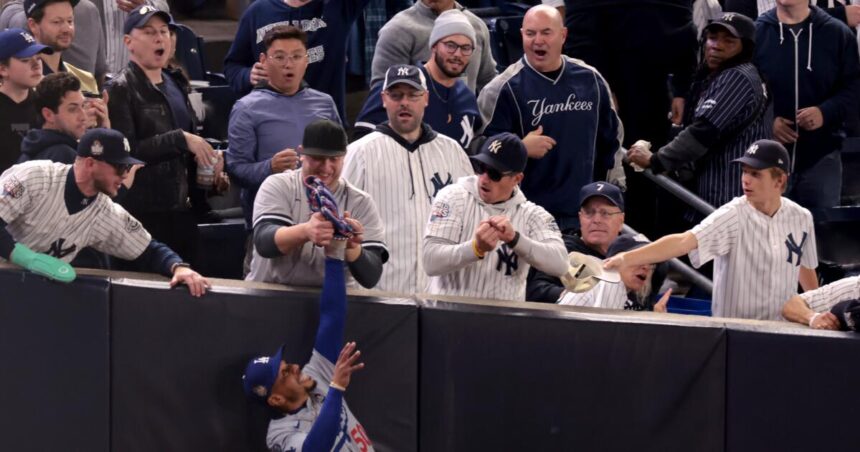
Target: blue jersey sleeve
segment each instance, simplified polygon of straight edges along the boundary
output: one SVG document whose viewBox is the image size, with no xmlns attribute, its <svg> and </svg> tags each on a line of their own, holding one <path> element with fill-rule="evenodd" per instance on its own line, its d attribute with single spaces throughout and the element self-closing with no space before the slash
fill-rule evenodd
<svg viewBox="0 0 860 452">
<path fill-rule="evenodd" d="M 224 73 L 232 89 L 241 96 L 248 93 L 252 88 L 250 81 L 250 75 L 251 69 L 259 56 L 255 54 L 256 50 L 255 31 L 252 24 L 253 20 L 253 11 L 247 11 L 240 20 L 238 29 L 231 46 L 224 60 Z"/>
<path fill-rule="evenodd" d="M 345 323 L 346 307 L 346 290 L 344 274 L 344 262 L 336 259 L 326 258 L 325 263 L 325 274 L 321 293 L 320 306 L 320 321 L 314 347 L 317 351 L 332 363 L 336 363 L 343 341 L 343 332 Z"/>
<path fill-rule="evenodd" d="M 326 452 L 331 451 L 338 434 L 338 430 L 340 422 L 340 413 L 342 409 L 343 397 L 343 393 L 336 389 L 330 387 L 319 414 L 311 429 L 302 445 L 302 452 Z"/>
</svg>

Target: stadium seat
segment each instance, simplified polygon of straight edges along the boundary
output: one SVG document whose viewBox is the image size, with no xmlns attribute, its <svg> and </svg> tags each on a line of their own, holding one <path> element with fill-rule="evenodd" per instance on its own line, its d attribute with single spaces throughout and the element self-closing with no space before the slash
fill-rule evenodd
<svg viewBox="0 0 860 452">
<path fill-rule="evenodd" d="M 523 54 L 522 47 L 522 38 L 520 32 L 522 26 L 523 16 L 508 16 L 485 19 L 489 30 L 492 44 L 492 52 L 497 64 L 497 69 L 500 73 L 511 64 L 521 58 Z"/>
</svg>

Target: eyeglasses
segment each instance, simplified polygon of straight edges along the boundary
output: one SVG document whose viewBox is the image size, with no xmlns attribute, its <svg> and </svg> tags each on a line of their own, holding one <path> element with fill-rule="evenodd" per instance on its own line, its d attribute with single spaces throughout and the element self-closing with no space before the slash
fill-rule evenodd
<svg viewBox="0 0 860 452">
<path fill-rule="evenodd" d="M 452 41 L 443 41 L 442 44 L 444 45 L 445 49 L 449 54 L 453 54 L 459 49 L 463 56 L 468 56 L 472 54 L 474 50 L 474 46 L 467 44 L 463 45 L 459 45 Z"/>
<path fill-rule="evenodd" d="M 503 173 L 480 162 L 472 161 L 472 165 L 474 170 L 477 175 L 481 175 L 486 173 L 489 178 L 494 182 L 498 182 L 504 177 L 513 174 L 512 172 L 507 172 Z"/>
<path fill-rule="evenodd" d="M 300 63 L 309 54 L 306 53 L 302 54 L 295 54 L 291 55 L 277 54 L 273 56 L 268 57 L 273 60 L 278 64 L 282 66 L 286 64 L 288 61 L 294 64 Z"/>
<path fill-rule="evenodd" d="M 584 208 L 579 211 L 587 218 L 591 219 L 597 216 L 601 219 L 607 220 L 612 216 L 624 213 L 622 211 L 612 212 L 602 209 Z"/>
<path fill-rule="evenodd" d="M 416 102 L 423 98 L 425 91 L 417 91 L 407 94 L 402 92 L 398 92 L 384 91 L 385 95 L 395 102 L 400 102 L 405 97 L 412 102 Z"/>
</svg>

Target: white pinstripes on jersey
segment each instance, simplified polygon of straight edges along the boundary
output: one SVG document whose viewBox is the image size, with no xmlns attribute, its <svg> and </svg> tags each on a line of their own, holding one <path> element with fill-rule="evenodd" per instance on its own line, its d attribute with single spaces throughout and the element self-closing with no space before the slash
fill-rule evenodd
<svg viewBox="0 0 860 452">
<path fill-rule="evenodd" d="M 813 311 L 817 312 L 821 312 L 829 310 L 836 304 L 842 301 L 854 299 L 860 299 L 860 276 L 844 278 L 814 290 L 806 292 L 800 295 Z"/>
<path fill-rule="evenodd" d="M 13 166 L 0 177 L 0 216 L 7 224 L 7 230 L 15 240 L 38 252 L 50 254 L 52 246 L 70 251 L 60 258 L 70 263 L 82 248 L 89 246 L 108 254 L 129 260 L 137 258 L 149 245 L 151 238 L 141 224 L 119 205 L 114 203 L 105 195 L 100 193 L 90 205 L 70 216 L 65 203 L 65 190 L 67 177 L 72 177 L 70 165 L 41 160 Z"/>
<path fill-rule="evenodd" d="M 255 228 L 261 220 L 272 220 L 282 222 L 289 226 L 307 222 L 312 214 L 308 202 L 306 190 L 302 180 L 302 170 L 298 169 L 269 176 L 262 184 L 255 199 L 253 224 Z M 325 254 L 324 249 L 308 241 L 298 249 L 285 255 L 274 258 L 265 258 L 259 255 L 254 247 L 251 270 L 246 279 L 250 281 L 261 281 L 302 286 L 321 286 L 323 281 Z M 373 200 L 368 194 L 356 188 L 341 178 L 337 188 L 333 193 L 342 212 L 349 211 L 352 217 L 358 220 L 364 228 L 362 247 L 376 247 L 386 250 L 383 224 Z M 354 280 L 347 270 L 346 275 L 348 285 L 354 285 Z"/>
<path fill-rule="evenodd" d="M 565 255 L 563 240 L 552 216 L 541 207 L 526 200 L 519 189 L 513 198 L 500 204 L 488 205 L 480 201 L 476 192 L 471 192 L 466 186 L 476 187 L 477 177 L 471 176 L 459 180 L 456 184 L 443 188 L 435 198 L 430 219 L 426 226 L 425 246 L 428 239 L 441 239 L 451 244 L 461 244 L 467 255 L 473 255 L 471 244 L 475 230 L 481 221 L 495 215 L 506 215 L 515 229 L 523 236 L 542 243 L 554 243 L 559 249 L 559 255 Z M 430 277 L 428 292 L 432 293 L 504 300 L 525 301 L 526 279 L 531 265 L 521 256 L 501 242 L 494 250 L 486 253 L 484 258 L 459 269 L 442 275 Z"/>
<path fill-rule="evenodd" d="M 692 229 L 699 246 L 689 253 L 692 264 L 698 267 L 714 258 L 714 288 L 712 309 L 714 316 L 774 320 L 782 320 L 781 311 L 783 303 L 796 293 L 800 265 L 814 270 L 818 264 L 814 228 L 810 212 L 792 201 L 782 197 L 780 209 L 771 218 L 757 210 L 743 197 L 738 197 L 720 208 Z"/>
<path fill-rule="evenodd" d="M 385 228 L 389 250 L 389 258 L 376 289 L 411 294 L 426 288 L 426 276 L 421 263 L 421 241 L 433 198 L 439 189 L 463 176 L 471 175 L 473 171 L 468 158 L 458 143 L 449 137 L 439 134 L 431 141 L 421 145 L 414 151 L 408 151 L 391 137 L 380 132 L 374 132 L 349 145 L 345 161 L 343 176 L 355 186 L 369 193 L 376 203 Z"/>
<path fill-rule="evenodd" d="M 604 281 L 600 281 L 590 290 L 586 292 L 580 293 L 565 292 L 557 304 L 564 305 L 592 307 L 611 309 L 623 309 L 628 301 L 627 294 L 627 290 L 623 283 L 611 283 Z"/>
</svg>

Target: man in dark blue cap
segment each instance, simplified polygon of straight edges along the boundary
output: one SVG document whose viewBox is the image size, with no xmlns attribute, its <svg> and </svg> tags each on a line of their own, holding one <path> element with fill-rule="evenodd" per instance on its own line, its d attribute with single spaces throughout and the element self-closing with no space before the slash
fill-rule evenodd
<svg viewBox="0 0 860 452">
<path fill-rule="evenodd" d="M 732 162 L 742 165 L 742 187 L 744 194 L 725 204 L 687 232 L 665 236 L 651 244 L 632 251 L 619 253 L 606 261 L 605 268 L 612 269 L 664 261 L 688 253 L 692 264 L 698 267 L 714 259 L 714 288 L 712 309 L 714 316 L 774 320 L 782 320 L 782 304 L 796 294 L 798 282 L 807 291 L 819 287 L 815 270 L 818 264 L 814 229 L 811 212 L 783 196 L 789 176 L 790 161 L 787 150 L 780 144 L 771 140 L 759 140 L 751 145 L 742 157 Z"/>
<path fill-rule="evenodd" d="M 507 300 L 525 301 L 527 276 L 531 265 L 551 275 L 559 276 L 567 270 L 567 255 L 559 229 L 551 215 L 541 207 L 527 200 L 519 188 L 527 158 L 527 151 L 521 140 L 513 134 L 505 132 L 488 138 L 481 147 L 479 153 L 471 157 L 476 175 L 459 178 L 456 183 L 443 188 L 435 198 L 423 242 L 423 265 L 430 278 L 429 293 Z"/>
<path fill-rule="evenodd" d="M 0 32 L 0 172 L 4 171 L 16 162 L 19 156 L 22 139 L 30 129 L 38 128 L 39 113 L 35 105 L 33 90 L 42 78 L 42 62 L 37 54 L 54 52 L 50 47 L 37 43 L 29 33 L 19 28 L 13 28 Z"/>
<path fill-rule="evenodd" d="M 131 166 L 142 162 L 130 156 L 128 142 L 120 132 L 108 129 L 90 129 L 81 139 L 77 148 L 77 156 L 73 165 L 38 160 L 12 166 L 0 178 L 0 256 L 34 272 L 62 282 L 74 281 L 75 273 L 69 264 L 84 246 L 134 262 L 137 266 L 172 278 L 170 285 L 187 284 L 192 295 L 201 296 L 210 284 L 165 245 L 155 241 L 136 219 L 109 198 L 116 195 Z"/>
</svg>

